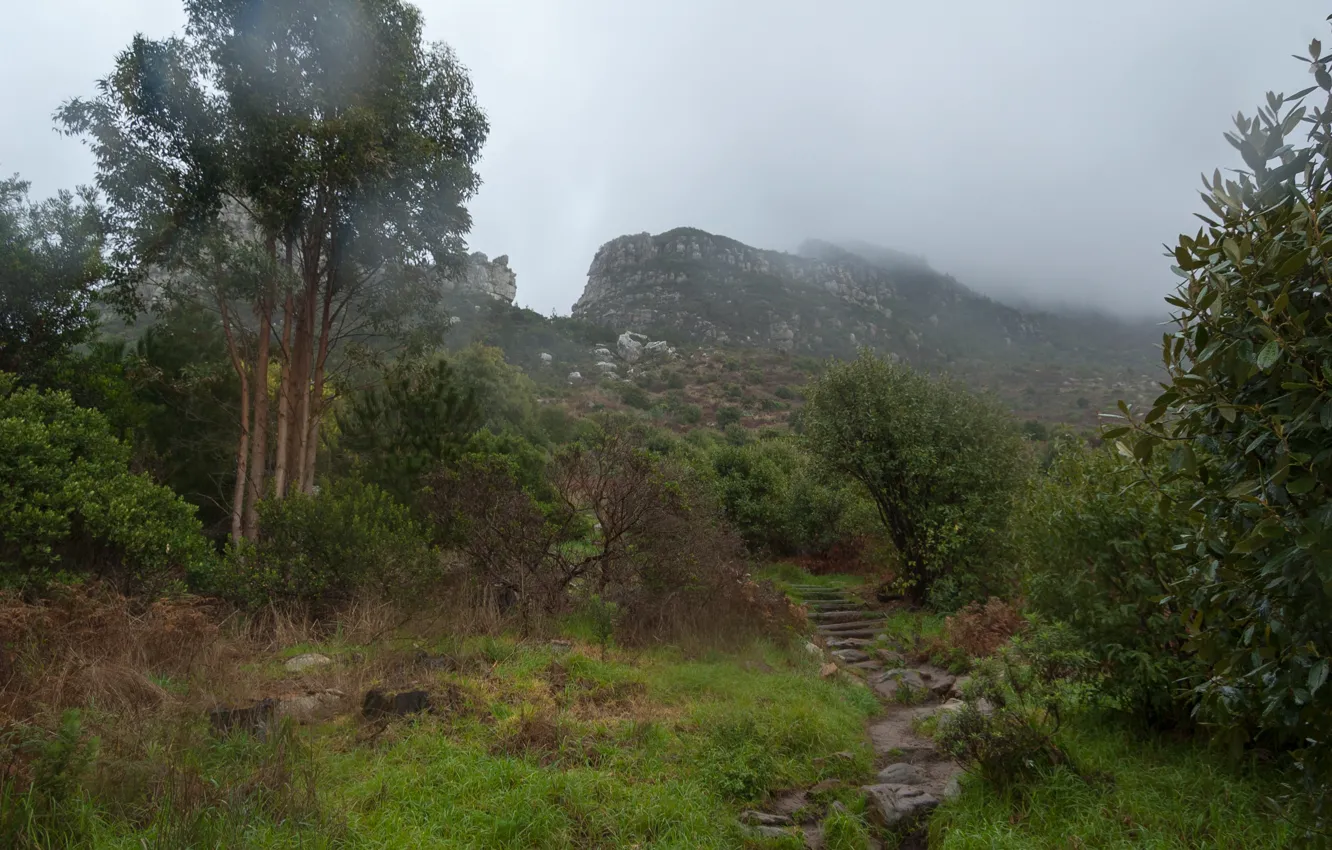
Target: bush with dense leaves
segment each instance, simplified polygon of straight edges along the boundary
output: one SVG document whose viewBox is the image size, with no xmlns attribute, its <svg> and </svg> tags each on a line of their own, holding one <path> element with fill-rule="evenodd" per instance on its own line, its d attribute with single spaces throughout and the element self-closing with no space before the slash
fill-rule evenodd
<svg viewBox="0 0 1332 850">
<path fill-rule="evenodd" d="M 112 436 L 107 421 L 99 412 L 76 406 L 67 394 L 16 387 L 13 377 L 0 372 L 0 583 L 27 590 L 38 590 L 60 576 L 92 575 L 108 579 L 129 591 L 156 594 L 206 570 L 213 556 L 192 508 L 170 490 L 128 470 L 130 449 Z"/>
<path fill-rule="evenodd" d="M 1174 497 L 1163 510 L 1154 491 L 1137 485 L 1138 473 L 1110 448 L 1090 448 L 1073 437 L 1060 438 L 1050 468 L 1034 482 L 1016 523 L 1026 578 L 1026 597 L 1033 610 L 1068 624 L 1106 672 L 1105 693 L 1121 709 L 1154 725 L 1171 725 L 1188 720 L 1191 707 L 1191 688 L 1202 671 L 1194 655 L 1185 650 L 1187 610 L 1168 600 L 1187 573 L 1190 557 L 1174 548 L 1186 524 L 1187 491 L 1178 484 L 1167 485 Z"/>
<path fill-rule="evenodd" d="M 739 531 L 751 551 L 781 555 L 820 554 L 873 530 L 873 507 L 846 480 L 825 475 L 793 439 L 778 437 L 737 446 L 729 445 L 716 446 L 708 456 L 719 502 L 728 521 Z"/>
<path fill-rule="evenodd" d="M 1191 528 L 1182 541 L 1190 569 L 1177 603 L 1189 609 L 1191 647 L 1208 667 L 1200 688 L 1205 715 L 1239 744 L 1256 733 L 1297 749 L 1316 792 L 1327 800 L 1332 766 L 1332 616 L 1332 359 L 1332 244 L 1326 236 L 1332 203 L 1332 76 L 1317 40 L 1308 49 L 1317 85 L 1288 98 L 1270 93 L 1255 117 L 1238 116 L 1228 139 L 1240 152 L 1248 169 L 1226 180 L 1218 172 L 1205 182 L 1206 224 L 1194 235 L 1181 235 L 1173 253 L 1181 283 L 1170 299 L 1178 327 L 1163 340 L 1170 383 L 1143 418 L 1133 417 L 1134 435 L 1127 427 L 1107 433 L 1144 463 L 1157 454 L 1167 457 L 1167 475 L 1194 483 L 1199 493 L 1187 510 Z M 1315 105 L 1303 102 L 1320 88 Z"/>
<path fill-rule="evenodd" d="M 993 400 L 976 395 L 952 380 L 932 378 L 864 350 L 855 361 L 834 363 L 810 387 L 801 420 L 806 447 L 827 468 L 859 482 L 868 492 L 899 555 L 898 585 L 914 598 L 948 610 L 995 593 L 1005 595 L 1012 590 L 1005 545 L 1009 516 L 1028 469 L 1029 455 L 1012 417 Z"/>
<path fill-rule="evenodd" d="M 1085 701 L 1093 684 L 1088 674 L 1092 661 L 1073 631 L 1060 623 L 1037 623 L 994 657 L 979 662 L 964 693 L 964 706 L 941 719 L 937 739 L 941 748 L 967 766 L 974 766 L 985 781 L 1001 789 L 1019 788 L 1049 767 L 1069 761 L 1054 739 L 1066 714 Z"/>
<path fill-rule="evenodd" d="M 425 529 L 412 519 L 409 509 L 375 486 L 351 478 L 323 484 L 315 494 L 293 493 L 282 499 L 267 499 L 259 505 L 260 534 L 256 542 L 243 541 L 229 551 L 229 557 L 214 578 L 217 592 L 250 607 L 279 602 L 305 606 L 315 613 L 323 613 L 363 593 L 406 602 L 438 575 L 439 557 L 429 546 Z"/>
</svg>

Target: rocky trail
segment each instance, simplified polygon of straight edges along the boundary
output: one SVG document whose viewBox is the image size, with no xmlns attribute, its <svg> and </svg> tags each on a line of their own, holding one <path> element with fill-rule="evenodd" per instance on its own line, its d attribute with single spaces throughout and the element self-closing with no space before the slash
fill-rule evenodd
<svg viewBox="0 0 1332 850">
<path fill-rule="evenodd" d="M 954 675 L 931 665 L 910 665 L 901 654 L 879 642 L 888 616 L 842 589 L 811 585 L 791 585 L 788 591 L 806 608 L 817 635 L 807 648 L 827 659 L 822 675 L 852 675 L 864 680 L 884 702 L 884 712 L 870 723 L 867 731 L 875 754 L 876 778 L 858 790 L 866 796 L 870 816 L 902 837 L 900 848 L 924 848 L 927 817 L 940 801 L 958 792 L 957 778 L 963 770 L 927 737 L 914 731 L 919 720 L 960 707 L 960 683 Z M 824 847 L 824 821 L 840 803 L 820 806 L 820 796 L 845 786 L 833 780 L 812 787 L 776 795 L 760 810 L 747 811 L 740 817 L 759 837 L 776 838 L 799 830 L 810 850 Z"/>
</svg>

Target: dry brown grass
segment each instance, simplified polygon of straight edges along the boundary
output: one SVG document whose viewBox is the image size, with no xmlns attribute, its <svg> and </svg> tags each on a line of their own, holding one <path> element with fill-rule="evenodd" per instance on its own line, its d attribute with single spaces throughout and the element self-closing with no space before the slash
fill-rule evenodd
<svg viewBox="0 0 1332 850">
<path fill-rule="evenodd" d="M 1007 601 L 992 597 L 983 605 L 973 602 L 945 620 L 943 639 L 947 646 L 960 650 L 972 657 L 991 656 L 999 647 L 1024 628 L 1025 621 L 1015 606 Z"/>
</svg>

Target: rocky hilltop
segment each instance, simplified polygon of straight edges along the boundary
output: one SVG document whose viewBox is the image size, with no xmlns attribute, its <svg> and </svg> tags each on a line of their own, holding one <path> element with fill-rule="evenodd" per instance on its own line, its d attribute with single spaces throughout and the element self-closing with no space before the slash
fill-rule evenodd
<svg viewBox="0 0 1332 850">
<path fill-rule="evenodd" d="M 808 241 L 794 254 L 756 248 L 696 229 L 680 228 L 665 233 L 622 236 L 603 245 L 593 258 L 584 292 L 573 308 L 573 316 L 622 330 L 631 330 L 674 341 L 757 346 L 821 356 L 848 356 L 863 344 L 924 365 L 946 364 L 959 359 L 1028 359 L 1068 356 L 1076 359 L 1125 356 L 1134 351 L 1150 351 L 1151 336 L 1110 319 L 1087 321 L 1014 309 L 974 292 L 951 277 L 932 269 L 923 259 L 866 244 Z"/>
<path fill-rule="evenodd" d="M 516 295 L 516 274 L 508 267 L 508 255 L 502 255 L 491 261 L 483 252 L 474 252 L 466 260 L 460 271 L 445 276 L 441 282 L 444 290 L 449 293 L 466 296 L 484 296 L 512 304 Z"/>
</svg>

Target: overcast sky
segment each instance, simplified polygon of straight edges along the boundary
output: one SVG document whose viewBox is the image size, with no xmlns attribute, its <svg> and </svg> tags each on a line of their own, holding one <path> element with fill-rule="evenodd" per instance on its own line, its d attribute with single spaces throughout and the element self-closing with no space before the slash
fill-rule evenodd
<svg viewBox="0 0 1332 850">
<path fill-rule="evenodd" d="M 1235 110 L 1251 111 L 1268 89 L 1293 91 L 1310 83 L 1306 67 L 1288 57 L 1327 32 L 1327 3 L 1313 0 L 1006 0 L 934 2 L 872 0 L 422 0 L 430 39 L 450 42 L 468 67 L 493 129 L 481 166 L 484 186 L 473 204 L 473 249 L 508 255 L 518 276 L 518 303 L 567 314 L 598 246 L 619 234 L 694 226 L 762 247 L 792 251 L 806 237 L 863 239 L 917 254 L 975 288 L 1135 313 L 1155 312 L 1172 279 L 1160 245 L 1196 225 L 1198 173 L 1240 162 L 1221 136 Z M 65 98 L 87 94 L 136 32 L 165 37 L 184 23 L 180 0 L 3 0 L 0 35 L 0 174 L 21 173 L 40 196 L 93 179 L 92 159 L 78 141 L 56 135 L 49 116 Z"/>
</svg>

